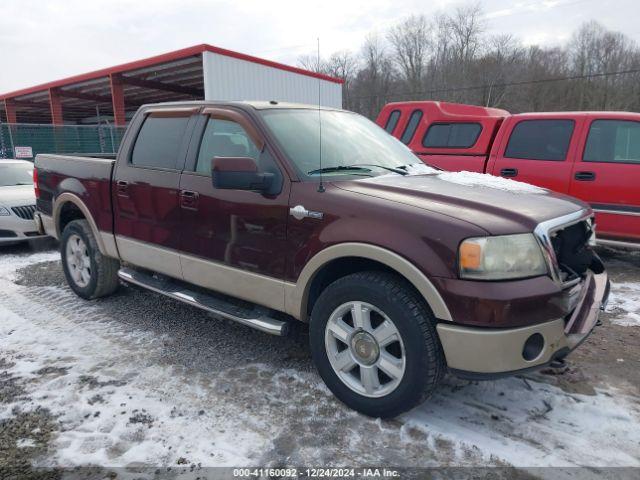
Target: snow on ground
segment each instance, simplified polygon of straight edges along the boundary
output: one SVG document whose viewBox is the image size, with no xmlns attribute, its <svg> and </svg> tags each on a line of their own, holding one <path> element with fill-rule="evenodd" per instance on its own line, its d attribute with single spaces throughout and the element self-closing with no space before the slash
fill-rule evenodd
<svg viewBox="0 0 640 480">
<path fill-rule="evenodd" d="M 425 404 L 395 420 L 385 422 L 360 416 L 336 402 L 310 367 L 309 358 L 302 358 L 293 369 L 278 367 L 280 353 L 260 353 L 263 343 L 285 341 L 235 326 L 212 322 L 214 349 L 206 352 L 197 339 L 179 339 L 178 348 L 195 348 L 194 358 L 223 355 L 226 350 L 243 353 L 246 359 L 227 366 L 200 369 L 189 361 L 181 363 L 168 354 L 182 331 L 171 323 L 162 323 L 171 314 L 155 294 L 124 289 L 119 303 L 134 295 L 141 308 L 151 312 L 164 329 L 162 333 L 147 329 L 106 309 L 105 303 L 81 301 L 64 286 L 25 287 L 14 283 L 16 268 L 58 258 L 57 252 L 23 256 L 0 256 L 0 368 L 25 391 L 0 405 L 0 422 L 22 411 L 49 410 L 58 426 L 47 456 L 39 461 L 44 465 L 74 466 L 81 465 L 125 466 L 139 463 L 157 466 L 175 465 L 183 460 L 204 466 L 265 465 L 269 464 L 439 466 L 477 465 L 554 466 L 640 466 L 640 406 L 637 398 L 613 385 L 599 385 L 592 396 L 559 389 L 540 374 L 479 383 L 447 378 L 439 392 Z M 613 296 L 640 300 L 637 284 L 615 284 Z M 17 448 L 28 449 L 32 442 L 23 434 L 16 442 Z M 197 315 L 185 307 L 174 310 L 187 312 L 184 322 Z"/>
<path fill-rule="evenodd" d="M 612 282 L 612 286 L 608 308 L 610 310 L 622 310 L 624 315 L 620 317 L 612 319 L 612 323 L 625 326 L 640 326 L 640 284 L 631 282 L 617 283 Z"/>
<path fill-rule="evenodd" d="M 21 294 L 24 289 L 10 282 L 16 269 L 29 263 L 58 259 L 60 255 L 56 252 L 28 256 L 3 257 L 0 272 L 0 353 L 12 364 L 7 374 L 28 381 L 29 405 L 34 408 L 46 408 L 58 416 L 63 427 L 56 440 L 55 453 L 52 463 L 58 466 L 88 465 L 119 466 L 137 462 L 153 465 L 175 464 L 177 458 L 187 458 L 191 461 L 227 466 L 247 463 L 252 453 L 262 450 L 268 438 L 254 434 L 248 426 L 239 427 L 242 417 L 241 412 L 233 412 L 221 407 L 213 418 L 209 414 L 208 388 L 212 388 L 211 380 L 198 378 L 187 379 L 165 366 L 159 366 L 144 360 L 145 353 L 154 348 L 162 348 L 163 338 L 141 332 L 135 335 L 124 335 L 113 322 L 101 322 L 99 309 L 87 302 L 83 302 L 69 291 L 53 287 L 43 287 L 39 293 L 53 305 L 35 304 Z M 56 313 L 54 302 L 78 304 L 70 318 Z M 0 419 L 8 418 L 16 405 L 25 410 L 24 402 L 18 401 L 0 406 Z M 28 438 L 18 445 L 28 445 Z"/>
<path fill-rule="evenodd" d="M 555 387 L 516 377 L 494 382 L 484 382 L 466 387 L 463 395 L 439 395 L 406 416 L 407 425 L 442 437 L 459 445 L 473 444 L 486 455 L 492 455 L 511 465 L 522 466 L 640 466 L 640 408 L 634 400 L 613 388 L 597 391 L 596 395 L 568 395 Z"/>
<path fill-rule="evenodd" d="M 0 249 L 0 279 L 13 280 L 15 272 L 19 269 L 28 265 L 43 262 L 59 260 L 60 258 L 60 253 L 56 251 L 49 251 L 36 253 L 29 255 L 22 255 L 2 254 Z M 14 291 L 15 287 L 10 285 L 9 287 Z"/>
</svg>

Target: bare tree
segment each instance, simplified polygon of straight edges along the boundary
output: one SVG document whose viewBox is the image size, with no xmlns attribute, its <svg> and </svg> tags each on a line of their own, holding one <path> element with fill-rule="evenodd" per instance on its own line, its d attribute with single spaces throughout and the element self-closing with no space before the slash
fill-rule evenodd
<svg viewBox="0 0 640 480">
<path fill-rule="evenodd" d="M 343 108 L 350 108 L 351 90 L 352 84 L 357 74 L 359 65 L 357 60 L 351 52 L 344 50 L 345 51 L 334 52 L 325 63 L 325 73 L 343 81 Z"/>
<path fill-rule="evenodd" d="M 298 56 L 297 62 L 298 66 L 307 70 L 318 73 L 325 73 L 326 66 L 322 60 L 323 59 L 319 59 L 317 55 L 307 54 Z"/>
<path fill-rule="evenodd" d="M 514 112 L 561 110 L 625 110 L 640 111 L 640 48 L 629 38 L 621 33 L 608 30 L 596 22 L 589 22 L 581 26 L 566 45 L 557 47 L 523 46 L 517 38 L 509 35 L 488 35 L 484 33 L 483 15 L 479 4 L 455 8 L 453 12 L 439 13 L 430 18 L 421 15 L 408 17 L 393 26 L 383 35 L 368 34 L 357 57 L 347 52 L 337 52 L 319 63 L 315 56 L 301 57 L 298 63 L 303 67 L 344 79 L 344 106 L 374 119 L 384 104 L 390 101 L 430 99 L 500 107 Z"/>
<path fill-rule="evenodd" d="M 393 47 L 395 55 L 394 60 L 400 69 L 411 93 L 416 93 L 420 91 L 422 84 L 426 61 L 427 53 L 431 46 L 431 42 L 429 25 L 427 19 L 422 15 L 412 15 L 390 29 L 387 36 L 389 41 Z"/>
<path fill-rule="evenodd" d="M 363 107 L 367 114 L 371 119 L 379 112 L 382 107 L 388 100 L 394 76 L 394 71 L 393 64 L 380 37 L 375 34 L 370 34 L 365 40 L 361 53 L 362 68 L 358 74 L 359 91 L 360 97 L 368 100 Z"/>
<path fill-rule="evenodd" d="M 484 25 L 482 19 L 482 10 L 479 3 L 470 6 L 458 7 L 449 18 L 449 31 L 452 37 L 452 42 L 451 46 L 454 57 L 463 67 L 471 62 L 479 52 L 482 44 L 482 36 L 484 29 Z"/>
</svg>

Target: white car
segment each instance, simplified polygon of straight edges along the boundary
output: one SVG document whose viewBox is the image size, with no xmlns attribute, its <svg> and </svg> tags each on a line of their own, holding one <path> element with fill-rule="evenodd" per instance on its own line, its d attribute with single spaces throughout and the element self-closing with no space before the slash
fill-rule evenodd
<svg viewBox="0 0 640 480">
<path fill-rule="evenodd" d="M 34 218 L 34 214 L 36 207 L 36 202 L 33 184 L 33 164 L 27 161 L 17 160 L 0 160 L 0 246 L 17 243 L 23 241 L 46 236 L 40 234 Z"/>
</svg>

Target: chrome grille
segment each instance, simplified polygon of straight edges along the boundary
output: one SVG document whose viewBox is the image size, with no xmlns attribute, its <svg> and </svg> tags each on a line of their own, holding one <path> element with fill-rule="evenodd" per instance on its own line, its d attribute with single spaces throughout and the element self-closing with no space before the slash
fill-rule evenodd
<svg viewBox="0 0 640 480">
<path fill-rule="evenodd" d="M 12 211 L 19 217 L 26 220 L 33 220 L 36 207 L 35 205 L 28 205 L 26 206 L 12 207 Z"/>
<path fill-rule="evenodd" d="M 534 233 L 543 249 L 543 253 L 547 262 L 552 279 L 557 283 L 561 285 L 568 286 L 565 282 L 572 283 L 567 277 L 567 273 L 561 270 L 553 240 L 553 237 L 560 231 L 575 224 L 585 222 L 591 221 L 592 214 L 585 209 L 571 214 L 544 222 L 538 225 L 534 231 Z"/>
</svg>

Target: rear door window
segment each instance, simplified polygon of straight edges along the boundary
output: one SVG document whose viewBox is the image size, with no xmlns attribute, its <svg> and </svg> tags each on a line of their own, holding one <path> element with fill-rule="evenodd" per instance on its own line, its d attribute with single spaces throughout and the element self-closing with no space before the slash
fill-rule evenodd
<svg viewBox="0 0 640 480">
<path fill-rule="evenodd" d="M 424 113 L 420 110 L 414 110 L 411 114 L 408 122 L 402 135 L 400 139 L 404 144 L 408 144 L 413 137 L 421 119 Z"/>
<path fill-rule="evenodd" d="M 511 134 L 504 156 L 510 158 L 538 160 L 565 161 L 574 127 L 574 121 L 567 119 L 559 119 L 557 120 L 523 120 L 516 125 Z"/>
<path fill-rule="evenodd" d="M 477 123 L 437 123 L 431 125 L 423 138 L 423 146 L 429 148 L 470 148 L 475 144 L 482 129 L 481 125 Z"/>
<path fill-rule="evenodd" d="M 400 112 L 399 110 L 395 110 L 390 113 L 385 126 L 385 130 L 390 134 L 394 131 L 400 117 Z"/>
<path fill-rule="evenodd" d="M 145 120 L 141 128 L 135 143 L 131 157 L 131 164 L 135 166 L 165 169 L 176 169 L 178 158 L 189 119 L 187 116 L 179 117 L 155 116 L 151 114 Z"/>
<path fill-rule="evenodd" d="M 640 122 L 620 120 L 603 120 L 594 120 L 590 127 L 583 157 L 583 162 L 628 163 L 640 164 Z"/>
</svg>

